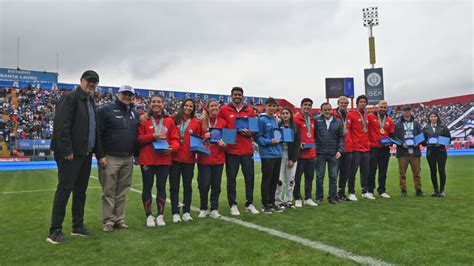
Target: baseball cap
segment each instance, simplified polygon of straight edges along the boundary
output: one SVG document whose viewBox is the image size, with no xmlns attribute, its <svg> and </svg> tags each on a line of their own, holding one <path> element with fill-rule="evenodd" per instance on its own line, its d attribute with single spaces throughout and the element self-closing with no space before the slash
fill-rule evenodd
<svg viewBox="0 0 474 266">
<path fill-rule="evenodd" d="M 91 70 L 87 70 L 82 74 L 81 79 L 84 79 L 90 81 L 97 82 L 98 84 L 99 80 L 99 76 L 95 71 Z"/>
<path fill-rule="evenodd" d="M 134 88 L 128 85 L 122 85 L 119 89 L 118 93 L 125 92 L 132 92 L 130 93 L 135 94 Z"/>
<path fill-rule="evenodd" d="M 406 104 L 403 109 L 404 111 L 407 110 L 411 110 L 412 108 L 413 107 L 409 104 Z"/>
</svg>

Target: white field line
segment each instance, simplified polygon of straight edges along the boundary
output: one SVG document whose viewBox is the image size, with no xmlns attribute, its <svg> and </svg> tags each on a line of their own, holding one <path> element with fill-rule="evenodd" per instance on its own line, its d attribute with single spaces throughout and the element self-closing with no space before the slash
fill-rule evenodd
<svg viewBox="0 0 474 266">
<path fill-rule="evenodd" d="M 25 193 L 42 192 L 52 191 L 56 191 L 56 189 L 45 189 L 41 190 L 33 190 L 15 191 L 10 191 L 0 192 L 0 194 L 12 194 Z M 93 187 L 88 187 L 88 189 L 93 189 L 102 188 L 99 186 L 91 186 Z"/>
<path fill-rule="evenodd" d="M 363 256 L 359 256 L 352 253 L 336 247 L 334 247 L 318 242 L 303 238 L 270 228 L 247 222 L 231 217 L 221 216 L 220 220 L 221 220 L 243 226 L 247 228 L 254 229 L 280 238 L 300 244 L 309 247 L 313 249 L 318 250 L 329 253 L 337 257 L 344 259 L 351 260 L 358 263 L 369 265 L 392 265 L 384 261 L 369 257 Z M 131 191 L 142 194 L 140 193 L 143 192 L 134 188 L 130 188 Z M 199 213 L 199 208 L 193 207 L 192 205 L 191 210 Z M 156 195 L 152 194 L 153 198 L 156 198 Z M 97 179 L 94 175 L 90 177 Z M 171 201 L 167 200 L 168 204 Z"/>
</svg>

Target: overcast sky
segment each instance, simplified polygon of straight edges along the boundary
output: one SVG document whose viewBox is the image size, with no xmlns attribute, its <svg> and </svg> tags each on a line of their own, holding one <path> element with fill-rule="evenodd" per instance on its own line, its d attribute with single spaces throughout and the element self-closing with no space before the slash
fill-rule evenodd
<svg viewBox="0 0 474 266">
<path fill-rule="evenodd" d="M 243 86 L 246 95 L 285 98 L 297 106 L 303 96 L 312 98 L 317 106 L 325 99 L 325 77 L 355 77 L 355 95 L 364 93 L 363 69 L 369 67 L 368 44 L 368 30 L 362 24 L 362 7 L 378 6 L 380 25 L 374 28 L 377 60 L 376 66 L 384 69 L 385 98 L 392 104 L 420 101 L 473 93 L 473 5 L 471 1 L 378 1 L 366 2 L 344 1 L 258 1 L 178 1 L 160 2 L 62 1 L 0 1 L 0 67 L 16 68 L 17 37 L 20 37 L 20 69 L 56 71 L 56 54 L 59 53 L 59 82 L 77 83 L 82 72 L 87 69 L 94 69 L 99 73 L 102 85 L 118 86 L 125 83 L 137 87 L 228 94 L 232 86 Z"/>
</svg>

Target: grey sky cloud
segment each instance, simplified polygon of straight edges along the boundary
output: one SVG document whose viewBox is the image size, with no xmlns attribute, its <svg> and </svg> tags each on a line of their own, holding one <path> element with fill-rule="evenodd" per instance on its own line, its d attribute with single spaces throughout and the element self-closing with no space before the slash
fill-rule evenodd
<svg viewBox="0 0 474 266">
<path fill-rule="evenodd" d="M 329 77 L 355 77 L 356 94 L 363 94 L 363 69 L 369 67 L 367 29 L 362 26 L 362 8 L 375 5 L 380 9 L 380 26 L 375 27 L 377 66 L 384 68 L 386 98 L 391 104 L 413 102 L 463 94 L 473 93 L 472 1 L 449 1 L 360 2 L 342 1 L 276 2 L 272 1 L 258 2 L 217 1 L 141 2 L 12 2 L 0 1 L 0 67 L 16 67 L 16 38 L 21 37 L 21 50 L 20 67 L 26 69 L 56 71 L 56 53 L 60 53 L 60 82 L 77 82 L 83 70 L 91 68 L 98 71 L 103 85 L 119 85 L 125 83 L 144 88 L 170 89 L 227 94 L 232 86 L 241 84 L 249 95 L 285 98 L 297 105 L 302 97 L 309 96 L 318 104 L 324 100 L 324 78 Z"/>
</svg>

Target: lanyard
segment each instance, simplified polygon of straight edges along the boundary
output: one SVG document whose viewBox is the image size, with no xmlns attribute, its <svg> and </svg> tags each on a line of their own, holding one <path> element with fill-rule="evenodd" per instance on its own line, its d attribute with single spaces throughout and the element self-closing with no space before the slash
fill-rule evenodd
<svg viewBox="0 0 474 266">
<path fill-rule="evenodd" d="M 189 124 L 191 120 L 191 118 L 189 118 L 185 123 L 181 122 L 180 127 L 180 136 L 182 140 L 184 137 L 185 132 L 188 127 Z"/>
<path fill-rule="evenodd" d="M 413 122 L 404 122 L 404 130 L 407 131 L 412 131 L 413 129 Z"/>
<path fill-rule="evenodd" d="M 151 118 L 154 128 L 155 133 L 161 134 L 160 133 L 158 130 L 162 131 L 161 130 L 163 125 L 163 118 L 160 118 L 158 127 L 156 124 L 156 121 L 154 117 L 152 115 Z"/>
<path fill-rule="evenodd" d="M 307 137 L 310 138 L 311 138 L 311 121 L 309 113 L 307 117 L 305 117 L 305 120 L 307 128 Z"/>
<path fill-rule="evenodd" d="M 379 113 L 377 113 L 378 118 L 380 125 L 380 129 L 383 129 L 384 127 L 384 126 L 387 116 L 384 117 L 383 121 L 381 121 L 381 118 Z"/>
<path fill-rule="evenodd" d="M 338 114 L 341 116 L 344 128 L 345 126 L 346 128 L 346 120 L 347 116 L 343 116 L 343 114 L 339 111 L 341 110 L 337 109 Z"/>
<path fill-rule="evenodd" d="M 216 127 L 218 121 L 218 117 L 216 117 L 212 127 L 211 126 L 210 119 L 209 117 L 208 124 L 208 128 L 216 128 Z"/>
<path fill-rule="evenodd" d="M 364 118 L 360 112 L 359 110 L 358 112 L 359 116 L 360 116 L 363 127 L 363 132 L 365 133 L 367 132 L 367 128 L 365 119 Z"/>
</svg>

